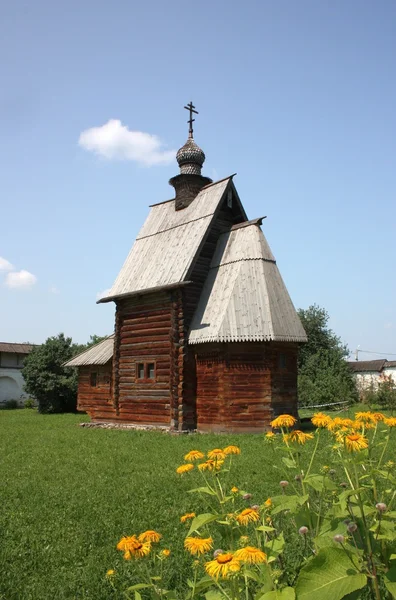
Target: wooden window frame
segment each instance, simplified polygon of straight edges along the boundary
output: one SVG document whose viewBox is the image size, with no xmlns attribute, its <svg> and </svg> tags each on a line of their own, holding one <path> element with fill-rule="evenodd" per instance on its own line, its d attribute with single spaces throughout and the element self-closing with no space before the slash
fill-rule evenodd
<svg viewBox="0 0 396 600">
<path fill-rule="evenodd" d="M 287 370 L 288 366 L 287 365 L 287 354 L 283 353 L 285 352 L 280 352 L 278 358 L 278 368 L 283 371 L 286 370 Z"/>
<path fill-rule="evenodd" d="M 94 388 L 98 387 L 98 374 L 95 370 L 94 372 L 90 372 L 90 386 L 91 388 L 96 387 Z M 93 382 L 94 380 L 94 384 Z"/>
<path fill-rule="evenodd" d="M 135 366 L 135 383 L 155 383 L 157 379 L 156 366 L 156 359 L 145 360 L 137 360 Z M 154 365 L 154 378 L 148 378 L 149 365 Z M 139 366 L 143 364 L 144 372 L 144 377 L 142 378 L 139 377 Z"/>
</svg>

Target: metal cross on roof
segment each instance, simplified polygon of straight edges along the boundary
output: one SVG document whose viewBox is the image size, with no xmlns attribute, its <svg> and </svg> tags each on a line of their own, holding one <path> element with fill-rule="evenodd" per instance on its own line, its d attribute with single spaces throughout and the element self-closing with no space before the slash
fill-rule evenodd
<svg viewBox="0 0 396 600">
<path fill-rule="evenodd" d="M 195 109 L 195 107 L 191 101 L 187 106 L 183 107 L 190 112 L 190 117 L 187 123 L 189 123 L 189 137 L 192 138 L 193 136 L 193 122 L 196 120 L 192 118 L 193 113 L 196 114 L 200 114 Z"/>
</svg>

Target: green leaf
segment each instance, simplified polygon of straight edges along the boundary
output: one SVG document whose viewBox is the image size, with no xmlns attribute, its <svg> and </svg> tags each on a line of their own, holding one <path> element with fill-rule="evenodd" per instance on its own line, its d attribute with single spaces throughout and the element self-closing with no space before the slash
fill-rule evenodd
<svg viewBox="0 0 396 600">
<path fill-rule="evenodd" d="M 382 520 L 380 524 L 376 523 L 371 527 L 370 526 L 370 531 L 374 533 L 375 539 L 383 539 L 387 540 L 392 541 L 396 539 L 395 524 L 392 522 Z"/>
<path fill-rule="evenodd" d="M 144 589 L 152 587 L 153 586 L 149 584 L 139 583 L 127 588 L 127 591 L 134 591 L 142 589 Z"/>
<path fill-rule="evenodd" d="M 200 493 L 204 493 L 215 496 L 217 495 L 216 492 L 215 492 L 208 487 L 201 487 L 190 490 L 188 490 L 188 493 L 196 493 L 196 492 Z"/>
<path fill-rule="evenodd" d="M 284 510 L 289 510 L 292 512 L 294 512 L 308 500 L 308 495 L 301 496 L 295 495 L 283 495 L 271 498 L 273 504 L 272 515 L 278 514 L 280 512 Z"/>
<path fill-rule="evenodd" d="M 282 457 L 282 461 L 285 465 L 286 467 L 290 469 L 294 469 L 296 468 L 296 464 L 294 460 L 293 460 L 288 457 Z"/>
<path fill-rule="evenodd" d="M 264 546 L 264 549 L 267 555 L 267 562 L 269 563 L 274 561 L 280 555 L 283 550 L 285 543 L 283 532 L 277 537 Z"/>
<path fill-rule="evenodd" d="M 271 532 L 276 530 L 272 527 L 267 526 L 263 525 L 258 527 L 257 526 L 256 531 Z"/>
<path fill-rule="evenodd" d="M 142 596 L 141 595 L 138 591 L 135 591 L 135 600 L 142 600 Z"/>
<path fill-rule="evenodd" d="M 292 587 L 287 587 L 280 590 L 275 590 L 267 592 L 263 595 L 256 599 L 258 600 L 295 600 L 295 591 Z"/>
<path fill-rule="evenodd" d="M 395 597 L 396 599 L 396 566 L 394 566 L 385 574 L 384 578 L 384 582 L 386 587 L 394 599 Z"/>
<path fill-rule="evenodd" d="M 205 513 L 195 517 L 192 522 L 191 526 L 188 532 L 187 537 L 189 536 L 194 532 L 195 532 L 200 528 L 209 523 L 214 521 L 219 518 L 223 516 L 223 515 L 214 514 L 210 513 Z"/>
<path fill-rule="evenodd" d="M 365 586 L 367 582 L 366 576 L 357 571 L 343 549 L 327 547 L 319 551 L 318 555 L 311 560 L 308 564 L 301 569 L 297 582 L 296 589 L 296 596 L 298 600 L 341 600 L 346 595 Z"/>
<path fill-rule="evenodd" d="M 213 579 L 208 576 L 204 576 L 200 581 L 196 583 L 195 590 L 195 594 L 202 592 L 213 585 Z"/>
<path fill-rule="evenodd" d="M 336 490 L 337 488 L 336 484 L 328 478 L 321 475 L 310 475 L 304 479 L 304 483 L 305 483 L 320 493 L 324 490 Z"/>
<path fill-rule="evenodd" d="M 211 590 L 205 594 L 205 599 L 208 600 L 224 600 L 224 596 L 219 592 L 215 590 Z"/>
</svg>

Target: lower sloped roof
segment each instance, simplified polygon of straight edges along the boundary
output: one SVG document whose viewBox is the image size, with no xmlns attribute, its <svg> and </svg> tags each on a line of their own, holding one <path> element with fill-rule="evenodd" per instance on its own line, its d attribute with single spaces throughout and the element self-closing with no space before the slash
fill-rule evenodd
<svg viewBox="0 0 396 600">
<path fill-rule="evenodd" d="M 217 246 L 198 306 L 193 318 L 188 340 L 190 344 L 209 342 L 242 341 L 267 341 L 306 342 L 307 338 L 267 242 L 259 226 L 260 219 L 236 226 L 220 237 Z"/>
<path fill-rule="evenodd" d="M 71 367 L 94 365 L 104 365 L 112 358 L 114 345 L 114 333 L 103 340 L 85 350 L 64 364 L 64 366 Z"/>
</svg>

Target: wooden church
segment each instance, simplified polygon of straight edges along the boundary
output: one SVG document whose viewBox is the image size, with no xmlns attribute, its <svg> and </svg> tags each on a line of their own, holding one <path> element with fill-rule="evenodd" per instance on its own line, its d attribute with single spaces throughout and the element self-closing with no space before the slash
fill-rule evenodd
<svg viewBox="0 0 396 600">
<path fill-rule="evenodd" d="M 94 421 L 119 422 L 164 427 L 176 430 L 259 432 L 268 428 L 270 420 L 280 413 L 297 414 L 297 349 L 307 338 L 261 228 L 262 218 L 248 220 L 231 176 L 216 182 L 200 174 L 206 156 L 193 139 L 192 116 L 195 107 L 190 103 L 189 137 L 176 156 L 181 172 L 168 181 L 176 192 L 173 199 L 153 205 L 110 292 L 98 302 L 115 302 L 115 333 L 71 360 L 66 365 L 79 368 L 78 409 L 87 412 Z"/>
</svg>

